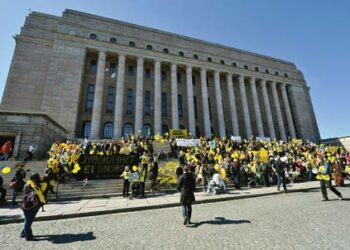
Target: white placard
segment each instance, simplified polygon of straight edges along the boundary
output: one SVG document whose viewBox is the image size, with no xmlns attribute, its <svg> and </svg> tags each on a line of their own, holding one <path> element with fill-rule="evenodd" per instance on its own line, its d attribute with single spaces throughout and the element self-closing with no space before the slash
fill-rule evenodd
<svg viewBox="0 0 350 250">
<path fill-rule="evenodd" d="M 241 136 L 235 136 L 231 135 L 231 140 L 235 142 L 241 143 L 242 141 L 242 140 Z"/>
<path fill-rule="evenodd" d="M 199 145 L 200 141 L 199 139 L 182 139 L 178 138 L 177 140 L 176 138 L 176 145 L 182 147 L 194 147 Z"/>
<path fill-rule="evenodd" d="M 269 142 L 271 141 L 270 138 L 270 137 L 256 137 L 257 142 L 258 141 Z"/>
</svg>

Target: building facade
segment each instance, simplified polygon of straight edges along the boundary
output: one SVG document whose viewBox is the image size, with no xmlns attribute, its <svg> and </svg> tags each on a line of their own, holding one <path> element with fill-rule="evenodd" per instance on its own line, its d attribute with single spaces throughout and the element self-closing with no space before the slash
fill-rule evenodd
<svg viewBox="0 0 350 250">
<path fill-rule="evenodd" d="M 8 111 L 38 112 L 47 114 L 68 131 L 68 136 L 72 138 L 88 137 L 92 139 L 105 138 L 118 138 L 132 133 L 139 134 L 152 134 L 163 133 L 170 129 L 186 128 L 194 136 L 204 136 L 209 137 L 213 134 L 222 137 L 233 135 L 245 138 L 252 136 L 267 137 L 285 140 L 290 137 L 318 141 L 320 136 L 307 85 L 302 74 L 293 63 L 204 41 L 89 14 L 66 9 L 61 17 L 35 12 L 29 14 L 19 35 L 15 36 L 16 45 L 0 109 Z"/>
</svg>

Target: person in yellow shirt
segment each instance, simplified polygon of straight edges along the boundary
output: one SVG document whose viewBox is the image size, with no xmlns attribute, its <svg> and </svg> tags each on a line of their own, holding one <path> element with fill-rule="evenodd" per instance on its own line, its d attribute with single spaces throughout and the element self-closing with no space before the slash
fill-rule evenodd
<svg viewBox="0 0 350 250">
<path fill-rule="evenodd" d="M 130 183 L 129 178 L 130 174 L 130 170 L 128 166 L 126 166 L 124 171 L 123 172 L 120 177 L 124 179 L 123 188 L 123 195 L 124 199 L 125 197 L 129 197 L 129 191 Z"/>
</svg>

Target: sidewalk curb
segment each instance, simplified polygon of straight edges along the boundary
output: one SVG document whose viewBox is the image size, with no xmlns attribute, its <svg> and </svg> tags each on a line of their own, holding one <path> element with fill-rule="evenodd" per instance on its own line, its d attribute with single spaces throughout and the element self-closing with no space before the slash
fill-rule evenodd
<svg viewBox="0 0 350 250">
<path fill-rule="evenodd" d="M 102 215 L 120 213 L 134 212 L 138 211 L 156 209 L 168 208 L 182 206 L 179 202 L 172 203 L 152 205 L 146 206 L 135 207 L 116 209 L 112 209 L 97 211 L 85 212 L 66 214 L 37 217 L 34 221 L 44 221 L 66 219 Z M 227 197 L 222 197 L 218 196 L 217 198 L 207 199 L 195 202 L 195 204 L 201 204 L 219 202 L 234 200 L 245 199 L 260 197 L 275 195 L 283 194 L 283 192 L 275 191 L 273 192 L 257 194 L 246 194 L 237 196 Z M 24 219 L 22 218 L 16 218 L 14 219 L 6 219 L 0 221 L 0 225 L 10 224 L 17 223 L 23 223 Z M 302 188 L 291 190 L 289 190 L 285 193 L 292 193 L 308 191 L 320 189 L 320 187 L 311 187 L 309 188 Z"/>
</svg>

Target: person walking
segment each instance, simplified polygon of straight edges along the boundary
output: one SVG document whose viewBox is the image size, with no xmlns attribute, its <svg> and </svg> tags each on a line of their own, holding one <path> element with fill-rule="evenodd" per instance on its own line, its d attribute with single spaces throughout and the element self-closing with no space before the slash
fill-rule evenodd
<svg viewBox="0 0 350 250">
<path fill-rule="evenodd" d="M 177 189 L 181 194 L 180 201 L 182 205 L 182 208 L 184 220 L 183 225 L 187 225 L 191 224 L 192 208 L 192 204 L 195 200 L 194 192 L 195 190 L 196 181 L 194 176 L 190 171 L 190 167 L 185 165 L 184 170 L 184 174 L 179 178 L 178 182 Z"/>
<path fill-rule="evenodd" d="M 285 172 L 287 169 L 287 165 L 285 161 L 281 161 L 281 157 L 280 159 L 279 155 L 273 164 L 273 168 L 276 173 L 277 177 L 277 190 L 278 192 L 280 190 L 281 182 L 285 191 L 287 191 L 286 185 Z"/>
<path fill-rule="evenodd" d="M 130 170 L 128 166 L 126 166 L 124 171 L 123 172 L 120 177 L 124 179 L 123 186 L 123 195 L 124 199 L 125 197 L 129 197 L 129 191 L 130 183 L 129 178 L 130 174 Z"/>
<path fill-rule="evenodd" d="M 25 182 L 24 180 L 26 176 L 26 173 L 24 169 L 24 163 L 20 163 L 17 165 L 17 169 L 15 175 L 15 176 L 11 181 L 11 182 L 15 182 L 15 186 L 13 190 L 12 200 L 11 205 L 16 207 L 17 203 L 16 201 L 17 193 L 22 192 L 25 184 Z"/>
<path fill-rule="evenodd" d="M 40 176 L 37 172 L 36 174 L 31 175 L 31 176 L 27 183 L 25 187 L 25 193 L 21 207 L 23 211 L 25 219 L 24 220 L 24 226 L 20 234 L 20 237 L 24 238 L 28 241 L 33 240 L 33 235 L 32 231 L 31 226 L 41 206 L 47 203 L 46 202 L 40 183 Z"/>
<path fill-rule="evenodd" d="M 316 175 L 316 179 L 320 180 L 321 191 L 323 196 L 323 200 L 321 201 L 329 201 L 328 196 L 326 188 L 326 186 L 336 195 L 338 196 L 340 200 L 343 200 L 342 194 L 332 186 L 331 170 L 330 163 L 328 159 L 324 159 L 324 164 L 319 167 L 318 172 L 319 170 L 317 177 Z"/>
<path fill-rule="evenodd" d="M 3 179 L 1 175 L 0 176 L 0 191 L 1 195 L 0 199 L 0 203 L 5 202 L 6 202 L 6 195 L 7 191 L 6 190 L 3 186 Z"/>
<path fill-rule="evenodd" d="M 6 141 L 0 149 L 0 153 L 2 154 L 0 157 L 0 161 L 4 160 L 4 161 L 8 160 L 8 159 L 10 156 L 12 149 L 12 144 L 10 140 L 9 140 L 7 141 Z"/>
<path fill-rule="evenodd" d="M 28 161 L 32 161 L 35 150 L 35 147 L 31 144 L 30 144 L 26 153 L 27 153 L 27 155 L 25 159 L 24 158 L 24 162 Z"/>
</svg>

